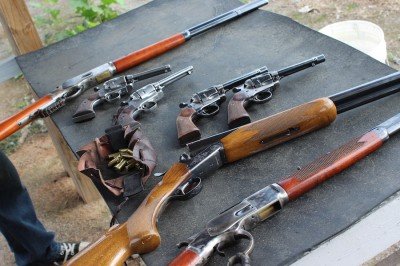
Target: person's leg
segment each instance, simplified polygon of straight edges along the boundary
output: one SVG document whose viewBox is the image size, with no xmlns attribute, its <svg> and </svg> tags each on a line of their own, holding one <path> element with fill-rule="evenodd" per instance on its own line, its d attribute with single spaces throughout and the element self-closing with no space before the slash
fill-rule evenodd
<svg viewBox="0 0 400 266">
<path fill-rule="evenodd" d="M 36 216 L 35 211 L 28 193 L 26 189 L 21 183 L 19 176 L 14 166 L 4 154 L 0 150 L 0 230 L 6 238 L 11 249 L 14 253 L 18 265 L 25 265 L 39 260 L 43 260 L 51 249 L 59 247 L 54 240 L 54 234 L 46 230 Z"/>
</svg>

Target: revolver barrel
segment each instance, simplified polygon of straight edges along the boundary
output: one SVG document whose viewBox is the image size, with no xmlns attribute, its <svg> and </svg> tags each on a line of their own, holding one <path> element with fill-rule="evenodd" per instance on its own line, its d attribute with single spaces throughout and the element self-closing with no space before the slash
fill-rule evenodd
<svg viewBox="0 0 400 266">
<path fill-rule="evenodd" d="M 189 66 L 189 67 L 183 69 L 161 80 L 155 84 L 155 87 L 164 87 L 186 76 L 191 74 L 193 70 L 193 66 Z"/>
<path fill-rule="evenodd" d="M 312 67 L 325 61 L 325 57 L 322 53 L 321 55 L 314 57 L 297 64 L 278 70 L 278 76 L 281 78 L 285 77 L 308 68 Z"/>
</svg>

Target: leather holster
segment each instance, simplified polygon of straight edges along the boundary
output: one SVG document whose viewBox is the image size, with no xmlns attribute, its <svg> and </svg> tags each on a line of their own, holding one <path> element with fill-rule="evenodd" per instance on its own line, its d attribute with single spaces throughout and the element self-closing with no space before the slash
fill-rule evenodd
<svg viewBox="0 0 400 266">
<path fill-rule="evenodd" d="M 129 197 L 142 191 L 144 184 L 153 171 L 156 165 L 156 154 L 148 138 L 143 135 L 139 122 L 134 122 L 123 127 L 119 125 L 104 130 L 106 134 L 83 146 L 77 153 L 80 157 L 78 164 L 78 170 L 90 178 L 96 183 L 100 183 L 105 186 L 108 190 L 116 196 L 120 196 Z M 108 166 L 108 155 L 116 152 L 123 148 L 130 148 L 133 152 L 133 159 L 137 161 L 141 167 L 128 172 L 118 172 Z"/>
</svg>

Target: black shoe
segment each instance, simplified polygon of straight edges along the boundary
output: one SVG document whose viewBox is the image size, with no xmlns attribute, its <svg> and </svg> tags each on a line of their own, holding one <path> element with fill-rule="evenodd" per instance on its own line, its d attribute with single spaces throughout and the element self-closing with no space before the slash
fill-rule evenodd
<svg viewBox="0 0 400 266">
<path fill-rule="evenodd" d="M 89 245 L 89 243 L 87 242 L 72 243 L 70 242 L 60 242 L 59 245 L 58 249 L 55 253 L 51 254 L 51 259 L 54 264 L 59 265 L 63 264 L 64 263 Z"/>
</svg>

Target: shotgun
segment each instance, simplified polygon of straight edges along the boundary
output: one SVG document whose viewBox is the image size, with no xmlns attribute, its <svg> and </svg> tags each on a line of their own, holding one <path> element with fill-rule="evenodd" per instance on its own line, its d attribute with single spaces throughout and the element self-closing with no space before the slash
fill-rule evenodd
<svg viewBox="0 0 400 266">
<path fill-rule="evenodd" d="M 191 237 L 185 242 L 180 243 L 177 247 L 187 247 L 168 265 L 173 266 L 205 265 L 215 250 L 223 255 L 222 249 L 226 246 L 234 244 L 238 239 L 248 239 L 249 243 L 246 249 L 230 258 L 228 265 L 250 265 L 250 255 L 254 247 L 254 240 L 249 231 L 268 218 L 280 211 L 286 203 L 294 200 L 324 181 L 339 173 L 380 148 L 389 137 L 400 130 L 400 113 L 369 131 L 363 135 L 352 140 L 340 147 L 301 168 L 281 181 L 268 186 L 258 191 L 237 204 L 229 208 L 218 216 L 207 223 L 205 229 L 199 233 Z"/>
<path fill-rule="evenodd" d="M 201 180 L 225 164 L 233 162 L 329 125 L 335 120 L 337 113 L 347 109 L 356 107 L 392 94 L 400 90 L 400 71 L 375 80 L 334 95 L 329 98 L 322 98 L 306 103 L 271 116 L 234 129 L 223 137 L 206 146 L 195 155 L 182 154 L 180 161 L 174 164 L 165 174 L 162 179 L 150 192 L 136 210 L 125 223 L 114 226 L 102 237 L 70 260 L 66 265 L 121 265 L 133 254 L 143 254 L 155 250 L 159 245 L 161 240 L 157 227 L 157 221 L 162 211 L 170 200 L 179 199 L 184 200 L 192 197 L 199 193 L 202 185 Z"/>
<path fill-rule="evenodd" d="M 267 4 L 269 0 L 259 0 L 246 4 L 183 31 L 139 50 L 135 51 L 112 62 L 106 63 L 66 81 L 59 86 L 52 92 L 44 96 L 16 114 L 0 122 L 0 139 L 1 141 L 36 119 L 46 117 L 63 107 L 67 102 L 80 95 L 86 90 L 100 84 L 118 74 L 169 51 L 183 44 L 192 38 L 222 24 L 247 14 Z"/>
<path fill-rule="evenodd" d="M 176 121 L 178 140 L 181 146 L 195 140 L 200 139 L 201 135 L 199 128 L 193 122 L 203 117 L 211 117 L 215 115 L 219 112 L 221 104 L 225 101 L 227 92 L 231 89 L 235 93 L 228 106 L 228 123 L 231 128 L 240 126 L 251 122 L 249 116 L 244 108 L 253 102 L 258 103 L 263 103 L 269 101 L 272 97 L 272 93 L 279 85 L 282 78 L 324 62 L 325 56 L 319 55 L 294 65 L 275 71 L 269 72 L 266 66 L 260 68 L 219 85 L 215 85 L 205 90 L 199 92 L 193 95 L 189 103 L 182 103 L 179 105 L 181 109 Z"/>
</svg>

